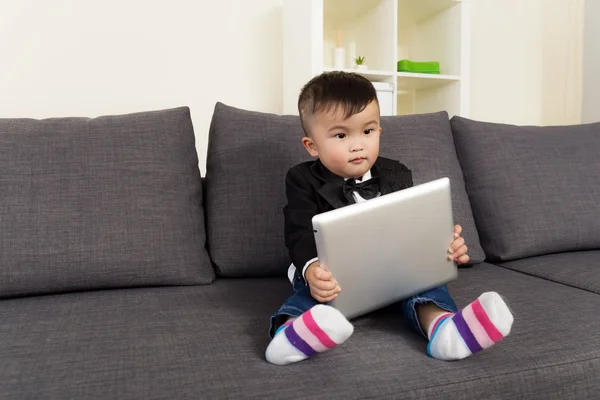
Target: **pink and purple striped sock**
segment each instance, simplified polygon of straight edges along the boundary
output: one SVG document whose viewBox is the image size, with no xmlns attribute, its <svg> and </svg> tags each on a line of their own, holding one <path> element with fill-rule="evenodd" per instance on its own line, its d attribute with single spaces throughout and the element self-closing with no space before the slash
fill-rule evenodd
<svg viewBox="0 0 600 400">
<path fill-rule="evenodd" d="M 500 295 L 494 292 L 486 292 L 473 302 L 455 314 L 443 314 L 436 318 L 431 324 L 428 330 L 428 335 L 430 339 L 427 350 L 429 355 L 435 358 L 446 360 L 455 360 L 462 359 L 479 352 L 492 346 L 509 334 L 514 319 L 508 307 Z"/>
<path fill-rule="evenodd" d="M 339 311 L 332 307 L 324 305 L 317 305 L 304 313 L 296 319 L 289 320 L 280 327 L 268 347 L 266 353 L 267 360 L 273 364 L 282 365 L 297 362 L 334 348 L 349 338 L 353 331 L 353 327 Z"/>
</svg>

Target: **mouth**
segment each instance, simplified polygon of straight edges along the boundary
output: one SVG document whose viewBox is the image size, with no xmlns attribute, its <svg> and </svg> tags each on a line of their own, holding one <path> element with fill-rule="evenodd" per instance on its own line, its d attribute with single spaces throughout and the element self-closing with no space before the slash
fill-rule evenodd
<svg viewBox="0 0 600 400">
<path fill-rule="evenodd" d="M 366 160 L 366 157 L 357 157 L 355 158 L 350 160 L 350 163 L 357 164 L 358 164 Z"/>
</svg>

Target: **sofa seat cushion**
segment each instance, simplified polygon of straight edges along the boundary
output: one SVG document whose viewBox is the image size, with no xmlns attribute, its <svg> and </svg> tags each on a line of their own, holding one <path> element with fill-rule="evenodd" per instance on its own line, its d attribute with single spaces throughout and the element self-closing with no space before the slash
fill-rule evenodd
<svg viewBox="0 0 600 400">
<path fill-rule="evenodd" d="M 566 126 L 519 126 L 475 121 L 455 116 L 451 121 L 457 152 L 463 171 L 467 190 L 483 246 L 489 261 L 498 262 L 565 251 L 600 250 L 600 132 L 600 123 Z"/>
<path fill-rule="evenodd" d="M 425 340 L 407 328 L 398 314 L 388 309 L 355 320 L 355 333 L 346 343 L 328 353 L 298 364 L 282 367 L 270 365 L 264 360 L 269 318 L 292 289 L 284 278 L 220 280 L 209 286 L 107 290 L 6 300 L 0 302 L 0 398 L 89 399 L 258 398 L 279 399 L 302 398 L 327 399 L 403 398 L 462 399 L 499 398 L 553 399 L 593 399 L 600 391 L 600 319 L 592 317 L 600 307 L 599 295 L 487 264 L 475 268 L 462 270 L 450 289 L 460 307 L 465 305 L 485 290 L 495 290 L 506 297 L 516 317 L 512 333 L 496 346 L 471 358 L 457 362 L 444 362 L 427 357 Z"/>
<path fill-rule="evenodd" d="M 208 247 L 218 275 L 229 277 L 237 277 L 285 275 L 290 262 L 284 239 L 284 222 L 283 209 L 286 204 L 285 179 L 287 170 L 297 164 L 311 159 L 300 142 L 304 135 L 298 116 L 282 116 L 239 109 L 218 103 L 215 108 L 210 129 L 207 159 L 206 188 L 206 204 Z M 439 113 L 382 118 L 381 156 L 399 160 L 411 169 L 414 183 L 418 184 L 443 177 L 449 177 L 451 182 L 454 220 L 463 226 L 463 235 L 468 243 L 471 262 L 482 262 L 484 258 L 454 145 L 447 113 Z"/>
<path fill-rule="evenodd" d="M 91 289 L 165 285 L 208 284 L 215 278 L 205 245 L 204 213 L 202 207 L 202 189 L 193 129 L 189 107 L 92 118 L 0 119 L 0 298 Z"/>
<path fill-rule="evenodd" d="M 600 295 L 600 251 L 582 251 L 578 252 L 561 253 L 522 259 L 499 264 L 500 266 L 528 274 L 593 292 Z"/>
</svg>

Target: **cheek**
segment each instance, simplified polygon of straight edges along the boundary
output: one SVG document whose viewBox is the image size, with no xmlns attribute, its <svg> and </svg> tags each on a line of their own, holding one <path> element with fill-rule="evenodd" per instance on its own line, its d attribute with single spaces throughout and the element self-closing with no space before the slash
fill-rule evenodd
<svg viewBox="0 0 600 400">
<path fill-rule="evenodd" d="M 334 163 L 339 164 L 344 161 L 347 157 L 344 151 L 343 146 L 338 143 L 333 142 L 329 142 L 326 146 L 326 150 L 328 158 Z"/>
<path fill-rule="evenodd" d="M 347 152 L 345 147 L 339 146 L 338 147 L 334 153 L 334 158 L 336 163 L 340 165 L 345 165 L 348 161 L 348 152 Z"/>
<path fill-rule="evenodd" d="M 379 143 L 380 145 L 379 138 L 378 138 L 371 143 L 370 149 L 370 153 L 373 155 L 377 154 L 379 151 Z"/>
</svg>

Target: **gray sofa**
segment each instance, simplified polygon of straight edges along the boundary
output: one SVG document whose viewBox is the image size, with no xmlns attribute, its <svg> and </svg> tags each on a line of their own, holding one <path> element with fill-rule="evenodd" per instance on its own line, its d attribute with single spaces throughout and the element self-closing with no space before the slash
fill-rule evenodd
<svg viewBox="0 0 600 400">
<path fill-rule="evenodd" d="M 460 399 L 464 398 L 585 399 L 600 398 L 600 160 L 600 124 L 565 127 L 521 127 L 477 122 L 441 113 L 383 118 L 382 156 L 398 158 L 412 169 L 416 184 L 447 175 L 451 180 L 455 221 L 462 224 L 473 262 L 448 286 L 460 307 L 487 290 L 494 290 L 506 297 L 516 317 L 511 335 L 494 348 L 460 362 L 442 362 L 427 357 L 425 341 L 407 328 L 393 308 L 385 309 L 355 320 L 355 333 L 348 342 L 326 355 L 282 368 L 265 362 L 269 317 L 292 291 L 285 275 L 289 262 L 282 235 L 285 173 L 289 167 L 309 158 L 299 143 L 302 133 L 297 117 L 258 113 L 216 104 L 210 131 L 206 178 L 201 181 L 189 108 L 181 108 L 101 118 L 0 119 L 0 399 L 57 399 L 296 398 L 329 399 L 406 398 Z"/>
</svg>

